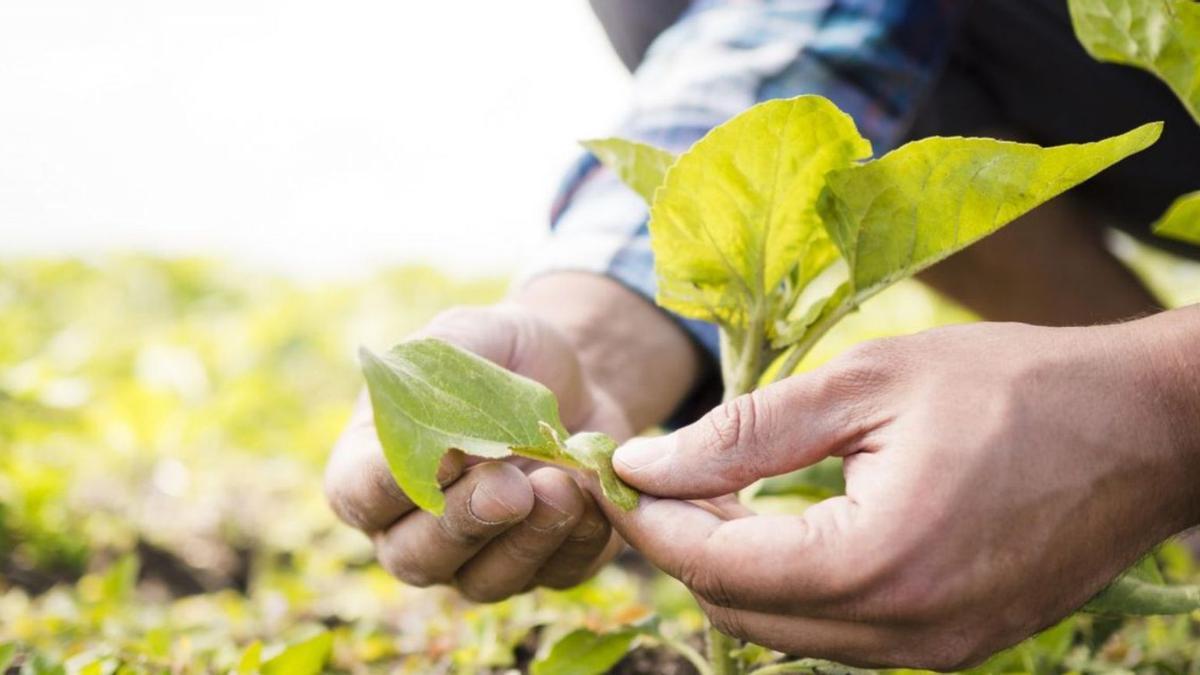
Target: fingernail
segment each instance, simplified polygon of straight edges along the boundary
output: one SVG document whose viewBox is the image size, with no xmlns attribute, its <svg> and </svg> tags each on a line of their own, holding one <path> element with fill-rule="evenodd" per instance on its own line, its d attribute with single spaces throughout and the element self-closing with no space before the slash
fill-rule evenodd
<svg viewBox="0 0 1200 675">
<path fill-rule="evenodd" d="M 619 463 L 631 471 L 635 471 L 643 469 L 647 466 L 664 458 L 670 453 L 670 435 L 661 437 L 636 439 L 617 449 L 613 458 L 615 463 Z"/>
<path fill-rule="evenodd" d="M 487 524 L 498 524 L 510 521 L 516 517 L 517 511 L 514 507 L 504 501 L 487 488 L 484 482 L 476 486 L 468 500 L 467 508 L 473 518 Z"/>
</svg>

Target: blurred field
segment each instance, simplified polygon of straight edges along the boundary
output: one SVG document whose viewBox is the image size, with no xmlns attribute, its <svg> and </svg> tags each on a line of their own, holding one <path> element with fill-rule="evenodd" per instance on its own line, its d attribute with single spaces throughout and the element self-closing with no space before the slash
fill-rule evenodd
<svg viewBox="0 0 1200 675">
<path fill-rule="evenodd" d="M 563 593 L 541 593 L 486 607 L 468 606 L 444 591 L 404 589 L 372 563 L 367 539 L 337 524 L 324 505 L 320 478 L 323 462 L 360 385 L 353 354 L 358 344 L 384 348 L 450 304 L 491 302 L 503 294 L 504 280 L 457 282 L 427 268 L 400 268 L 354 284 L 310 286 L 211 261 L 116 257 L 93 262 L 24 260 L 0 263 L 0 666 L 22 663 L 26 672 L 140 673 L 265 672 L 489 672 L 523 665 L 540 643 L 582 625 L 605 629 L 660 612 L 669 632 L 687 636 L 700 626 L 699 616 L 682 588 L 633 564 L 611 569 L 582 588 Z M 988 666 L 1006 672 L 1200 672 L 1199 617 L 1117 623 L 1076 619 Z M 858 340 L 971 318 L 911 283 L 887 292 L 829 338 L 815 358 L 826 358 Z M 1122 241 L 1120 247 L 1174 304 L 1200 300 L 1200 267 L 1156 256 Z M 1177 546 L 1164 554 L 1169 573 L 1177 579 L 1196 577 L 1194 561 Z"/>
</svg>

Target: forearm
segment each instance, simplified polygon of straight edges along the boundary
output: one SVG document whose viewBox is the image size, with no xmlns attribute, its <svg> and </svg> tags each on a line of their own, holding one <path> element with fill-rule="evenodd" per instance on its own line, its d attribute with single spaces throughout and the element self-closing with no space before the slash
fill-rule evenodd
<svg viewBox="0 0 1200 675">
<path fill-rule="evenodd" d="M 1179 470 L 1184 486 L 1180 505 L 1184 526 L 1200 525 L 1200 304 L 1159 314 L 1121 327 L 1143 345 L 1149 375 L 1145 383 L 1147 400 L 1153 400 L 1162 412 L 1162 422 L 1169 431 L 1176 447 L 1171 450 L 1179 456 Z"/>
<path fill-rule="evenodd" d="M 664 421 L 679 405 L 696 384 L 704 367 L 698 349 L 678 324 L 644 298 L 604 275 L 580 272 L 552 272 L 533 278 L 516 290 L 511 299 L 555 325 L 575 347 L 585 372 L 594 384 L 613 397 L 624 411 L 633 429 L 639 431 Z"/>
</svg>

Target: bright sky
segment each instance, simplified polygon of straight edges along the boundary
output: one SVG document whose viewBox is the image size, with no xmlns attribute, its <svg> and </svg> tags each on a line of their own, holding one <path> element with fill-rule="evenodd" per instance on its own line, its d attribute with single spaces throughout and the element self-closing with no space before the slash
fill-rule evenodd
<svg viewBox="0 0 1200 675">
<path fill-rule="evenodd" d="M 4 0 L 0 13 L 0 255 L 97 253 L 125 249 L 223 255 L 308 278 L 352 275 L 382 264 L 424 260 L 463 274 L 510 271 L 543 235 L 551 195 L 576 152 L 575 139 L 606 133 L 620 117 L 629 83 L 583 0 L 418 2 L 282 0 Z"/>
</svg>

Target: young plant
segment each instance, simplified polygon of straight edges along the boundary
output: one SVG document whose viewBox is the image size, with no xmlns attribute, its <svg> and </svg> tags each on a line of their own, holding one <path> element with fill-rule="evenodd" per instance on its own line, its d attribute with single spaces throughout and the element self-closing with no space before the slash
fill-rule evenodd
<svg viewBox="0 0 1200 675">
<path fill-rule="evenodd" d="M 821 96 L 805 96 L 760 104 L 717 127 L 680 156 L 636 142 L 609 138 L 583 143 L 648 202 L 659 305 L 680 315 L 713 322 L 720 327 L 722 372 L 726 400 L 751 391 L 765 382 L 787 377 L 829 329 L 868 298 L 965 247 L 1158 139 L 1162 125 L 1150 124 L 1096 143 L 1050 147 L 974 138 L 931 138 L 913 142 L 877 159 L 849 116 Z M 380 440 L 397 481 L 420 507 L 439 513 L 443 503 L 435 476 L 439 460 L 450 447 L 487 458 L 513 454 L 597 472 L 609 499 L 628 509 L 636 505 L 636 495 L 615 477 L 610 462 L 615 443 L 599 434 L 566 435 L 549 390 L 436 340 L 403 343 L 382 357 L 362 353 Z M 1168 611 L 1200 606 L 1191 589 L 1143 587 L 1150 575 L 1129 574 L 1096 599 L 1098 609 L 1127 612 Z M 700 672 L 718 675 L 745 672 L 747 648 L 710 629 L 708 662 Z M 579 645 L 613 643 L 577 637 Z M 768 672 L 788 672 L 773 663 Z"/>
<path fill-rule="evenodd" d="M 878 159 L 867 161 L 871 145 L 857 133 L 852 121 L 826 99 L 809 96 L 763 103 L 712 131 L 662 172 L 663 152 L 635 142 L 609 139 L 584 143 L 648 201 L 660 305 L 681 315 L 716 322 L 721 330 L 722 368 L 727 400 L 755 389 L 769 373 L 775 381 L 787 377 L 832 325 L 871 296 L 958 251 L 1113 164 L 1154 144 L 1162 129 L 1155 123 L 1097 143 L 1046 148 L 989 139 L 932 138 L 910 143 Z M 1150 557 L 1092 601 L 1089 610 L 1126 614 L 1178 613 L 1200 608 L 1200 589 L 1164 586 Z M 717 672 L 739 672 L 735 642 L 714 632 L 710 634 L 710 657 Z M 658 173 L 659 188 L 650 194 L 646 187 Z M 652 164 L 638 161 L 646 156 L 658 159 Z"/>
<path fill-rule="evenodd" d="M 1069 0 L 1069 7 L 1076 36 L 1091 56 L 1100 61 L 1136 67 L 1155 75 L 1170 87 L 1195 120 L 1200 125 L 1200 4 L 1194 0 Z M 1156 234 L 1200 245 L 1200 191 L 1179 198 L 1152 229 Z"/>
</svg>

